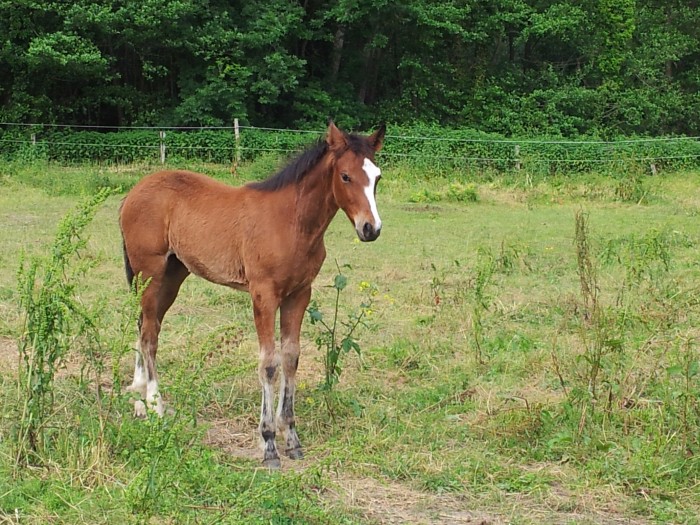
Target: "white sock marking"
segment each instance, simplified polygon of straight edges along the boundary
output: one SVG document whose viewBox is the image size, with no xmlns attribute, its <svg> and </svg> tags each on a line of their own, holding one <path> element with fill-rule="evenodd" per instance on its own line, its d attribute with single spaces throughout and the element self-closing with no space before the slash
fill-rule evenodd
<svg viewBox="0 0 700 525">
<path fill-rule="evenodd" d="M 155 380 L 149 380 L 147 383 L 147 397 L 146 395 L 147 404 L 150 408 L 156 411 L 159 416 L 163 416 L 164 410 L 162 400 L 158 390 L 158 382 Z"/>
<path fill-rule="evenodd" d="M 134 373 L 134 377 L 131 385 L 127 387 L 127 391 L 138 392 L 145 396 L 146 390 L 147 380 L 146 371 L 144 367 L 142 358 L 139 350 L 136 350 L 136 355 Z"/>
</svg>

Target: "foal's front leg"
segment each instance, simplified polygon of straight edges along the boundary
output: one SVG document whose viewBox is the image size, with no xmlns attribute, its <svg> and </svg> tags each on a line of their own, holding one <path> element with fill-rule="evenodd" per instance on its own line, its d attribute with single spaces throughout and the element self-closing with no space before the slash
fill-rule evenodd
<svg viewBox="0 0 700 525">
<path fill-rule="evenodd" d="M 295 390 L 295 379 L 300 353 L 300 346 L 299 342 L 301 326 L 305 312 L 309 302 L 311 293 L 311 287 L 307 287 L 288 297 L 282 302 L 280 310 L 282 369 L 279 400 L 277 412 L 277 428 L 285 435 L 285 454 L 292 459 L 300 459 L 304 456 L 295 426 L 294 404 Z"/>
<path fill-rule="evenodd" d="M 258 336 L 260 349 L 259 376 L 262 387 L 262 400 L 260 424 L 259 428 L 262 440 L 264 453 L 263 458 L 263 465 L 269 468 L 279 468 L 281 464 L 275 442 L 276 430 L 274 415 L 274 385 L 277 379 L 279 364 L 279 357 L 275 350 L 275 319 L 277 310 L 279 306 L 279 301 L 275 299 L 274 294 L 251 290 L 253 304 L 255 325 Z"/>
</svg>

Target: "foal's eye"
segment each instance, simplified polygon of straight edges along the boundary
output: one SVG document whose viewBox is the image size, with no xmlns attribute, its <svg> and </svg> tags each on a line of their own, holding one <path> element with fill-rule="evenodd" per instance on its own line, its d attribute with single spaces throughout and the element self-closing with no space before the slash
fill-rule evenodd
<svg viewBox="0 0 700 525">
<path fill-rule="evenodd" d="M 343 182 L 348 183 L 352 180 L 351 179 L 350 176 L 346 173 L 342 173 L 341 176 Z"/>
</svg>

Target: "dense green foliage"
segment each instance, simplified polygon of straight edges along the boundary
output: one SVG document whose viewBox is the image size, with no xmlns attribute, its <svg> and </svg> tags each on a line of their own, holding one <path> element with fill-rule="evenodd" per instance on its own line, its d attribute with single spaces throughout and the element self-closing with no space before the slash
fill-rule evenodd
<svg viewBox="0 0 700 525">
<path fill-rule="evenodd" d="M 330 115 L 347 127 L 365 127 L 380 120 L 397 123 L 430 122 L 506 134 L 602 135 L 637 134 L 698 134 L 700 127 L 700 4 L 693 0 L 559 0 L 433 1 L 339 0 L 333 2 L 268 0 L 237 2 L 181 0 L 174 2 L 159 0 L 12 2 L 0 1 L 0 121 L 72 123 L 103 126 L 144 125 L 230 125 L 234 117 L 246 124 L 286 127 L 316 127 Z"/>
</svg>

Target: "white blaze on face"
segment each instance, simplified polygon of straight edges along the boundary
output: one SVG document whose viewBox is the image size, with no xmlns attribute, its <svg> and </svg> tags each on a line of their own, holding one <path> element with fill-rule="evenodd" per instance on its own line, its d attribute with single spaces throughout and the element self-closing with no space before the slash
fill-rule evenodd
<svg viewBox="0 0 700 525">
<path fill-rule="evenodd" d="M 380 230 L 382 225 L 377 208 L 375 196 L 375 189 L 377 181 L 381 174 L 381 170 L 369 159 L 365 158 L 363 165 L 363 169 L 367 176 L 369 181 L 364 190 L 370 206 L 374 222 L 374 226 L 376 230 Z"/>
</svg>

